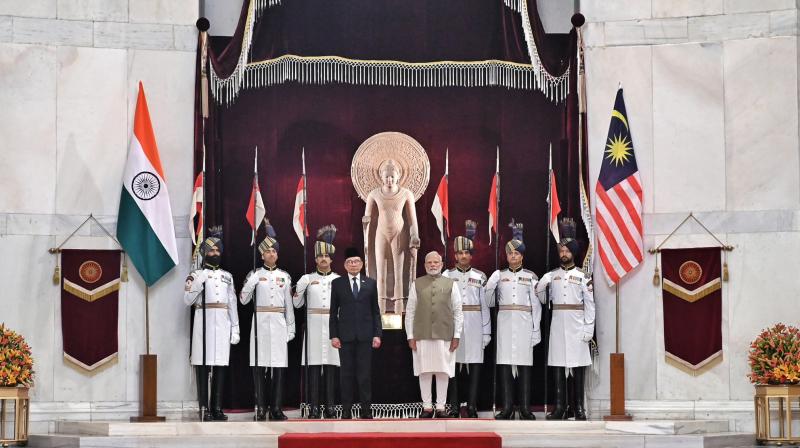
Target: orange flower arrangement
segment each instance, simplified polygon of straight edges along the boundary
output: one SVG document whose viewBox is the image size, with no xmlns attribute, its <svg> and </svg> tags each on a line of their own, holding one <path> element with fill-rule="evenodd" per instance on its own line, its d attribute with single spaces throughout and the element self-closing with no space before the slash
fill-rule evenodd
<svg viewBox="0 0 800 448">
<path fill-rule="evenodd" d="M 748 376 L 751 382 L 755 384 L 795 384 L 800 383 L 800 329 L 779 323 L 771 328 L 765 330 L 750 344 L 749 361 L 751 372 Z"/>
<path fill-rule="evenodd" d="M 33 359 L 31 353 L 31 349 L 22 336 L 7 328 L 0 322 L 0 386 L 17 386 L 32 387 L 34 380 Z"/>
</svg>

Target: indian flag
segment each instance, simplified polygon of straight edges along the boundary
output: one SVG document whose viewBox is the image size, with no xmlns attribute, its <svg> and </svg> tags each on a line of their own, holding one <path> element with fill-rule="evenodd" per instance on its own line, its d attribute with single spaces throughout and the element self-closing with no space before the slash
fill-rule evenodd
<svg viewBox="0 0 800 448">
<path fill-rule="evenodd" d="M 140 82 L 134 121 L 133 134 L 124 172 L 117 226 L 117 237 L 134 265 L 145 281 L 150 287 L 178 263 L 178 257 L 172 215 L 167 186 L 152 126 L 142 83 Z"/>
</svg>

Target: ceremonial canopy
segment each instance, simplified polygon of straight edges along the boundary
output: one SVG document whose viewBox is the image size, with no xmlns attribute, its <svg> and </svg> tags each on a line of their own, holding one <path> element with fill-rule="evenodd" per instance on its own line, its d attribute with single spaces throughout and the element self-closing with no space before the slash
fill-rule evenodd
<svg viewBox="0 0 800 448">
<path fill-rule="evenodd" d="M 505 224 L 513 218 L 526 224 L 527 268 L 544 273 L 547 232 L 548 146 L 552 146 L 564 214 L 580 219 L 578 183 L 581 168 L 577 138 L 578 114 L 576 90 L 575 35 L 544 35 L 535 3 L 522 0 L 417 0 L 397 2 L 306 0 L 246 0 L 233 38 L 212 39 L 208 51 L 210 66 L 197 66 L 195 173 L 202 171 L 204 147 L 206 152 L 206 225 L 223 225 L 226 249 L 223 262 L 240 286 L 251 265 L 250 229 L 245 217 L 252 184 L 253 150 L 258 147 L 258 170 L 266 211 L 281 243 L 278 265 L 296 278 L 313 268 L 313 249 L 306 245 L 308 263 L 304 266 L 303 247 L 291 227 L 295 193 L 302 166 L 301 154 L 304 149 L 307 178 L 307 223 L 311 232 L 331 222 L 338 227 L 337 246 L 363 246 L 361 219 L 365 205 L 353 186 L 350 162 L 363 141 L 380 132 L 402 132 L 419 142 L 429 157 L 431 179 L 438 179 L 445 170 L 445 152 L 449 149 L 449 193 L 451 232 L 459 232 L 466 218 L 478 221 L 474 266 L 490 274 L 495 268 L 495 248 L 488 241 L 487 205 L 498 147 L 500 163 L 500 245 L 511 236 Z M 374 403 L 419 401 L 403 331 L 386 333 L 386 345 L 376 353 Z M 246 346 L 234 346 L 231 355 L 233 396 L 227 407 L 252 407 L 252 393 Z M 443 249 L 431 208 L 436 182 L 432 182 L 416 202 L 422 253 Z M 300 402 L 300 359 L 302 337 L 290 343 L 289 404 Z M 204 119 L 200 86 L 205 78 L 210 86 L 208 117 Z M 486 390 L 480 406 L 490 407 L 492 375 L 485 375 Z M 543 365 L 545 343 L 537 349 L 535 364 Z M 240 309 L 241 321 L 249 323 L 251 310 Z M 542 389 L 535 391 L 534 403 L 542 403 Z M 342 271 L 342 258 L 334 258 L 334 269 Z M 242 339 L 248 340 L 249 325 L 244 325 Z"/>
</svg>

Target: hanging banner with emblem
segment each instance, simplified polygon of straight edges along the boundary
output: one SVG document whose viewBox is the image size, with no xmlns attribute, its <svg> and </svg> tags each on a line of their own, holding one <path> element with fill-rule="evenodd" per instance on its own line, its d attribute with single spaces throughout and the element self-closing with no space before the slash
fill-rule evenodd
<svg viewBox="0 0 800 448">
<path fill-rule="evenodd" d="M 722 304 L 720 247 L 710 247 L 708 248 L 674 249 L 661 249 L 661 260 L 663 274 L 662 289 L 664 324 L 664 337 L 666 362 L 671 365 L 694 375 L 701 374 L 722 361 Z"/>
<path fill-rule="evenodd" d="M 62 249 L 61 254 L 62 277 L 61 304 L 61 319 L 64 359 L 88 371 L 92 371 L 116 358 L 118 350 L 118 293 L 120 286 L 120 266 L 121 250 L 92 250 Z"/>
</svg>

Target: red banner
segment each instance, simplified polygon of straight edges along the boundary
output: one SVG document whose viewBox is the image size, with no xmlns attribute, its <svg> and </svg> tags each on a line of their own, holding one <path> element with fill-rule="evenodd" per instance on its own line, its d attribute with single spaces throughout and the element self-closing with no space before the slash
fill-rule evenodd
<svg viewBox="0 0 800 448">
<path fill-rule="evenodd" d="M 61 318 L 64 358 L 82 368 L 91 371 L 115 359 L 118 351 L 118 292 L 120 285 L 120 250 L 81 250 L 65 249 L 61 251 L 62 279 L 61 304 Z"/>
<path fill-rule="evenodd" d="M 661 260 L 663 272 L 662 291 L 663 303 L 665 352 L 668 363 L 694 374 L 699 374 L 722 360 L 722 305 L 720 247 L 679 249 L 665 249 L 661 251 Z"/>
</svg>

